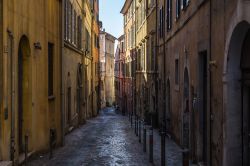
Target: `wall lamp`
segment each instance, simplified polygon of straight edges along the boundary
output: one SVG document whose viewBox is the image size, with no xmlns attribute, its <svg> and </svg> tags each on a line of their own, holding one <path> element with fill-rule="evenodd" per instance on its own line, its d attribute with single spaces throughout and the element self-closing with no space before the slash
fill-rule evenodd
<svg viewBox="0 0 250 166">
<path fill-rule="evenodd" d="M 40 42 L 35 42 L 34 45 L 35 49 L 37 49 L 41 50 L 42 49 L 41 44 Z"/>
</svg>

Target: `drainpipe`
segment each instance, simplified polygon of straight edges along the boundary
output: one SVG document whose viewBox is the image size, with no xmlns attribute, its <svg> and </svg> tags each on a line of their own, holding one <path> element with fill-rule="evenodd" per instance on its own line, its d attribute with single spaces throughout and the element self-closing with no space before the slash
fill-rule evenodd
<svg viewBox="0 0 250 166">
<path fill-rule="evenodd" d="M 14 80 L 15 76 L 15 73 L 13 69 L 14 65 L 13 64 L 13 35 L 11 31 L 7 30 L 9 38 L 8 45 L 9 45 L 10 63 L 11 67 L 10 65 L 11 81 L 11 113 L 11 138 L 10 143 L 11 141 L 10 153 L 10 157 L 12 162 L 14 163 L 14 161 L 15 155 L 14 157 L 15 151 L 15 108 L 14 110 L 15 104 L 15 89 L 14 91 L 15 84 Z"/>
<path fill-rule="evenodd" d="M 65 29 L 64 24 L 64 14 L 65 10 L 64 6 L 65 0 L 62 0 L 61 3 L 61 52 L 60 65 L 61 79 L 60 83 L 61 82 L 60 88 L 61 90 L 61 124 L 62 140 L 62 145 L 66 144 L 65 143 L 65 139 L 64 135 L 65 131 L 64 132 L 65 126 L 65 120 L 64 99 L 63 82 L 63 66 L 62 62 L 63 64 L 64 51 L 63 53 L 64 47 L 64 27 Z"/>
<path fill-rule="evenodd" d="M 158 62 L 158 46 L 159 48 L 158 41 L 158 25 L 157 27 L 158 23 L 158 0 L 156 0 L 156 16 L 155 20 L 156 18 L 155 31 L 155 36 L 156 34 L 155 39 L 155 70 L 154 68 L 155 72 L 155 107 L 157 114 L 158 112 L 158 103 L 159 105 L 158 100 L 158 64 L 157 66 Z M 157 115 L 157 120 L 159 117 L 159 115 Z"/>
<path fill-rule="evenodd" d="M 211 161 L 212 152 L 211 147 L 212 138 L 211 134 L 212 134 L 211 130 L 212 124 L 211 126 L 212 118 L 213 115 L 211 111 L 212 109 L 212 103 L 211 101 L 212 89 L 211 87 L 212 83 L 211 79 L 212 75 L 211 70 L 209 70 L 209 101 L 210 109 L 209 113 L 210 111 L 209 121 L 210 125 L 209 123 L 209 137 L 210 135 L 209 142 L 209 151 L 211 152 L 207 154 L 209 154 L 208 159 L 208 165 L 211 165 L 212 162 Z M 211 17 L 212 11 L 212 0 L 210 0 L 210 4 L 209 9 L 210 7 L 209 23 L 210 27 L 209 28 L 209 34 L 210 32 L 209 37 L 210 35 L 209 42 L 209 61 L 212 61 L 212 52 L 211 54 L 212 46 L 212 15 Z"/>
<path fill-rule="evenodd" d="M 164 15 L 166 14 L 163 14 L 163 44 L 164 48 L 163 46 L 164 50 L 164 71 L 163 82 L 164 84 L 163 89 L 164 87 L 163 92 L 163 111 L 164 109 L 163 118 L 163 122 L 164 122 L 163 124 L 165 127 L 166 123 L 166 97 L 165 99 L 166 95 L 166 49 L 165 44 L 166 46 L 165 39 L 165 21 L 166 23 Z M 166 1 L 164 0 L 164 4 L 163 11 L 165 13 L 166 3 L 165 3 Z"/>
<path fill-rule="evenodd" d="M 166 127 L 166 49 L 165 44 L 166 46 L 165 39 L 165 25 L 166 21 L 164 16 L 166 15 L 164 14 L 163 15 L 163 40 L 164 56 L 164 63 L 163 67 L 164 69 L 163 84 L 164 82 L 163 91 L 163 117 L 161 129 L 162 130 L 161 133 L 161 165 L 164 166 L 166 165 L 165 155 L 166 151 L 165 146 L 166 142 L 165 141 L 166 129 L 165 125 Z M 164 13 L 165 13 L 166 5 L 166 1 L 164 0 L 163 14 Z"/>
</svg>

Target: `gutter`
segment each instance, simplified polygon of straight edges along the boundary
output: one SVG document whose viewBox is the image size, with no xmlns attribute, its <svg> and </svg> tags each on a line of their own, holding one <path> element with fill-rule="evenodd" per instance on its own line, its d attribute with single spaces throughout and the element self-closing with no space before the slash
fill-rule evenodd
<svg viewBox="0 0 250 166">
<path fill-rule="evenodd" d="M 212 142 L 212 134 L 211 130 L 212 124 L 211 125 L 213 115 L 211 109 L 212 111 L 212 104 L 211 100 L 212 92 L 212 87 L 211 89 L 212 82 L 211 78 L 212 76 L 212 72 L 213 71 L 209 70 L 209 103 L 210 107 L 209 112 L 209 150 L 208 148 L 209 152 L 207 157 L 208 157 L 207 163 L 208 161 L 208 165 L 211 165 L 212 161 L 211 163 L 212 152 L 211 148 Z M 209 9 L 210 7 L 209 12 L 210 12 L 209 19 L 209 34 L 210 32 L 209 37 L 210 35 L 209 40 L 209 62 L 212 61 L 212 50 L 211 52 L 212 48 L 212 0 L 210 0 Z M 209 65 L 208 67 L 210 67 Z"/>
<path fill-rule="evenodd" d="M 60 87 L 61 91 L 61 123 L 62 145 L 66 144 L 65 143 L 65 135 L 64 137 L 65 129 L 65 120 L 64 99 L 63 82 L 63 66 L 62 62 L 63 64 L 64 50 L 63 52 L 64 48 L 64 27 L 65 29 L 64 24 L 64 17 L 65 7 L 64 9 L 65 0 L 61 0 L 61 52 L 60 65 L 61 83 Z"/>
</svg>

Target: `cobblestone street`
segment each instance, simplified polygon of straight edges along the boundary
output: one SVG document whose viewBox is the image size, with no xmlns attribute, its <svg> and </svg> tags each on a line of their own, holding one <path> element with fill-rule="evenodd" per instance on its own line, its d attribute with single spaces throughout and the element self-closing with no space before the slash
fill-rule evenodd
<svg viewBox="0 0 250 166">
<path fill-rule="evenodd" d="M 138 137 L 135 136 L 134 132 L 131 128 L 127 117 L 116 114 L 113 109 L 109 108 L 110 109 L 104 109 L 97 118 L 88 121 L 87 124 L 75 130 L 66 136 L 66 141 L 65 146 L 59 148 L 54 151 L 53 158 L 49 161 L 49 154 L 34 157 L 29 161 L 27 165 L 36 166 L 40 165 L 81 166 L 89 165 L 87 166 L 104 165 L 111 166 L 115 165 L 142 166 L 153 165 L 149 163 L 149 154 L 143 152 L 142 144 L 138 143 Z M 171 141 L 168 139 L 166 144 L 167 150 L 167 159 L 168 165 L 176 166 L 181 165 L 181 150 Z M 160 148 L 158 132 L 154 131 L 154 165 L 160 165 Z"/>
</svg>

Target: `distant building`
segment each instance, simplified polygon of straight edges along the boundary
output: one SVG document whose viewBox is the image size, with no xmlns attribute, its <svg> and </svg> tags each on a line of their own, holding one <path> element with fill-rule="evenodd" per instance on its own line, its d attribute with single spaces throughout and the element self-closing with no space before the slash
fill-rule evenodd
<svg viewBox="0 0 250 166">
<path fill-rule="evenodd" d="M 110 34 L 104 31 L 101 31 L 100 34 L 100 63 L 101 83 L 101 106 L 102 108 L 113 104 L 115 100 L 114 87 L 114 50 L 115 42 L 116 38 Z"/>
<path fill-rule="evenodd" d="M 97 30 L 93 31 L 93 24 L 92 18 L 93 12 L 93 1 L 95 0 L 86 0 L 81 2 L 83 2 L 84 15 L 83 13 L 84 18 L 83 21 L 84 26 L 83 31 L 83 37 L 84 41 L 83 45 L 84 51 L 83 61 L 82 59 L 84 69 L 83 78 L 84 82 L 83 93 L 83 99 L 84 115 L 86 118 L 90 118 L 94 116 L 96 111 L 92 108 L 94 108 L 94 87 L 93 83 L 94 77 L 93 73 L 94 71 L 93 65 L 94 67 L 94 61 L 93 52 L 96 55 L 96 50 L 94 50 L 92 46 L 93 42 L 92 40 L 93 38 L 94 33 L 91 32 L 97 32 L 95 31 Z M 95 57 L 96 60 L 96 56 L 95 55 Z"/>
<path fill-rule="evenodd" d="M 136 71 L 136 19 L 136 1 L 130 0 L 126 0 L 123 7 L 121 11 L 124 17 L 124 39 L 125 43 L 124 46 L 125 56 L 124 54 L 125 71 L 124 76 L 125 74 L 124 81 L 124 93 L 123 98 L 124 106 L 124 110 L 128 113 L 139 115 L 140 114 L 139 107 L 140 107 L 139 103 L 136 104 L 136 92 L 136 87 L 140 87 L 136 85 L 136 79 L 135 79 L 137 74 Z M 138 107 L 136 112 L 136 109 L 137 105 Z M 141 33 L 139 34 L 143 33 L 145 32 L 139 32 Z"/>
<path fill-rule="evenodd" d="M 100 49 L 99 42 L 99 33 L 100 29 L 99 18 L 99 0 L 92 0 L 92 11 L 93 15 L 92 20 L 92 42 L 91 40 L 92 46 L 93 62 L 92 66 L 93 84 L 92 82 L 93 102 L 93 116 L 96 116 L 98 112 L 99 109 L 100 111 L 100 85 L 99 87 L 100 79 L 100 75 L 99 54 Z"/>
<path fill-rule="evenodd" d="M 139 1 L 131 0 L 126 0 L 123 7 L 121 11 L 124 17 L 125 46 L 126 58 L 125 57 L 126 69 L 126 82 L 125 80 L 126 94 L 124 100 L 127 104 L 129 106 L 128 111 L 132 111 L 134 114 L 139 116 L 147 122 L 151 124 L 151 116 L 153 116 L 153 120 L 154 126 L 158 126 L 158 110 L 156 107 L 157 96 L 156 95 L 156 79 L 157 81 L 156 62 L 155 60 L 156 54 L 156 1 L 150 0 L 151 1 L 143 0 Z"/>
</svg>

